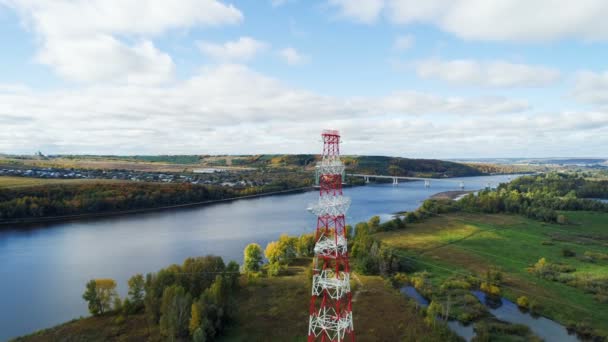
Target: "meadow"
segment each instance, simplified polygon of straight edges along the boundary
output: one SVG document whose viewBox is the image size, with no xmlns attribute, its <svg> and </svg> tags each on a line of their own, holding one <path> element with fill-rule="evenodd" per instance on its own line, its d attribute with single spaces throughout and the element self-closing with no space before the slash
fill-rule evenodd
<svg viewBox="0 0 608 342">
<path fill-rule="evenodd" d="M 438 285 L 451 276 L 472 274 L 482 279 L 488 270 L 499 270 L 503 275 L 501 294 L 515 302 L 519 296 L 525 296 L 539 304 L 538 310 L 543 315 L 570 326 L 581 323 L 596 329 L 603 335 L 608 335 L 608 307 L 592 294 L 580 288 L 561 282 L 541 277 L 530 271 L 541 258 L 545 258 L 548 263 L 573 268 L 569 276 L 584 279 L 601 277 L 605 282 L 608 275 L 608 260 L 590 260 L 589 255 L 605 256 L 608 252 L 608 214 L 592 212 L 562 212 L 571 223 L 564 225 L 550 224 L 512 215 L 454 213 L 427 219 L 422 222 L 409 225 L 403 230 L 379 233 L 374 236 L 390 246 L 395 247 L 413 263 L 417 270 L 427 270 L 432 274 L 431 281 Z"/>
<path fill-rule="evenodd" d="M 43 185 L 64 184 L 72 184 L 95 183 L 104 183 L 121 182 L 114 180 L 92 179 L 50 179 L 42 178 L 22 177 L 4 176 L 0 176 L 0 188 L 15 188 L 37 186 Z"/>
</svg>

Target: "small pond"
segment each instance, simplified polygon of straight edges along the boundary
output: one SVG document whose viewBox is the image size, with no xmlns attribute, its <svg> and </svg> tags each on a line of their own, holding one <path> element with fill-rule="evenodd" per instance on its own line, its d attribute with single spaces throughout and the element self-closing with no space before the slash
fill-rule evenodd
<svg viewBox="0 0 608 342">
<path fill-rule="evenodd" d="M 488 309 L 495 317 L 503 321 L 515 324 L 522 324 L 528 326 L 532 332 L 546 341 L 556 341 L 571 342 L 581 341 L 573 334 L 569 334 L 566 328 L 562 325 L 552 320 L 541 316 L 537 317 L 533 316 L 529 313 L 521 311 L 516 304 L 504 298 L 501 298 L 501 304 L 497 307 L 494 305 L 490 306 L 487 302 L 485 293 L 478 291 L 471 291 Z"/>
<path fill-rule="evenodd" d="M 475 335 L 472 324 L 466 325 L 456 320 L 450 320 L 446 323 L 450 329 L 458 335 L 465 339 L 466 341 L 470 341 Z M 428 300 L 421 295 L 413 286 L 405 286 L 400 289 L 401 293 L 409 297 L 414 299 L 422 307 L 427 307 L 429 304 Z"/>
</svg>

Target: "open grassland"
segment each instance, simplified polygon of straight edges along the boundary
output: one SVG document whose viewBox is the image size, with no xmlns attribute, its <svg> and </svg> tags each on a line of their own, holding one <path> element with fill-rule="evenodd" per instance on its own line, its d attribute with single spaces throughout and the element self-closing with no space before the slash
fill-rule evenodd
<svg viewBox="0 0 608 342">
<path fill-rule="evenodd" d="M 376 234 L 382 241 L 399 249 L 415 264 L 416 268 L 429 270 L 433 275 L 432 281 L 438 284 L 451 275 L 473 273 L 483 278 L 484 272 L 495 267 L 502 271 L 505 278 L 501 287 L 503 295 L 514 301 L 520 296 L 526 296 L 541 304 L 541 313 L 565 324 L 584 321 L 604 334 L 608 335 L 608 307 L 583 290 L 563 283 L 539 277 L 528 270 L 542 257 L 551 263 L 566 265 L 576 268 L 570 275 L 584 277 L 608 276 L 608 260 L 589 261 L 584 258 L 585 252 L 608 254 L 608 214 L 585 212 L 564 212 L 570 221 L 568 225 L 549 224 L 510 215 L 452 214 L 429 219 L 424 222 L 410 225 L 404 230 Z M 563 255 L 566 249 L 577 254 L 569 257 Z"/>
<path fill-rule="evenodd" d="M 258 284 L 248 286 L 239 294 L 239 309 L 236 322 L 221 341 L 306 341 L 305 334 L 308 327 L 308 315 L 310 295 L 309 279 L 304 270 L 311 261 L 307 259 L 289 268 L 290 275 L 261 279 Z M 459 339 L 444 327 L 433 329 L 424 323 L 422 314 L 416 312 L 415 305 L 402 296 L 397 290 L 385 285 L 385 281 L 379 276 L 358 276 L 352 282 L 354 291 L 353 304 L 354 325 L 357 341 L 458 341 Z"/>
<path fill-rule="evenodd" d="M 65 184 L 72 184 L 95 183 L 111 183 L 122 182 L 115 180 L 89 179 L 50 179 L 40 178 L 20 177 L 4 176 L 0 176 L 0 188 L 14 188 L 36 186 L 42 185 Z"/>
</svg>

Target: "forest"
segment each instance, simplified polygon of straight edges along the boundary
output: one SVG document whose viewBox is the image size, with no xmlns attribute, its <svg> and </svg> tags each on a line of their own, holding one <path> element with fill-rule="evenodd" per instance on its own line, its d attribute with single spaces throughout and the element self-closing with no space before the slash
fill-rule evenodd
<svg viewBox="0 0 608 342">
<path fill-rule="evenodd" d="M 209 185 L 197 185 L 186 183 L 178 183 L 166 184 L 139 182 L 111 182 L 63 184 L 55 184 L 16 188 L 0 188 L 0 220 L 8 220 L 30 218 L 38 218 L 71 215 L 94 214 L 163 207 L 225 199 L 305 187 L 310 186 L 312 181 L 308 179 L 288 178 L 279 178 L 268 185 L 237 188 Z"/>
</svg>

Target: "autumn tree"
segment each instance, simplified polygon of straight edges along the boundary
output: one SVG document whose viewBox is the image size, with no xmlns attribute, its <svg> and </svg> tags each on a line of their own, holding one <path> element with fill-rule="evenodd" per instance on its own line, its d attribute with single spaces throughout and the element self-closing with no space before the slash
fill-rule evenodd
<svg viewBox="0 0 608 342">
<path fill-rule="evenodd" d="M 262 263 L 263 258 L 262 255 L 262 249 L 260 245 L 255 243 L 250 243 L 252 244 L 247 245 L 244 251 L 244 270 L 247 272 L 258 272 Z"/>
<path fill-rule="evenodd" d="M 94 315 L 103 314 L 111 309 L 113 304 L 118 296 L 116 289 L 116 282 L 112 279 L 93 279 L 87 283 L 85 292 L 82 297 L 88 302 L 88 306 L 90 313 Z"/>
<path fill-rule="evenodd" d="M 192 336 L 194 336 L 196 332 L 200 327 L 201 323 L 201 315 L 199 307 L 197 303 L 193 303 L 191 306 L 191 314 L 189 324 L 189 331 Z"/>
</svg>

